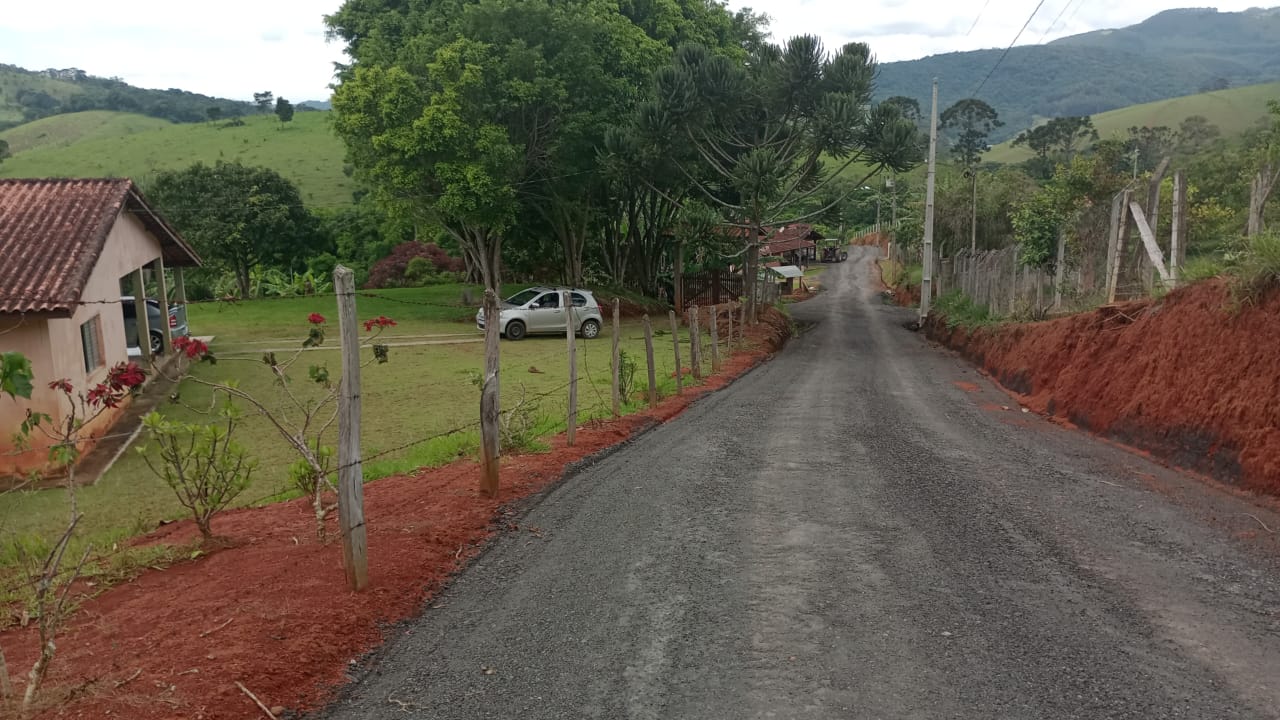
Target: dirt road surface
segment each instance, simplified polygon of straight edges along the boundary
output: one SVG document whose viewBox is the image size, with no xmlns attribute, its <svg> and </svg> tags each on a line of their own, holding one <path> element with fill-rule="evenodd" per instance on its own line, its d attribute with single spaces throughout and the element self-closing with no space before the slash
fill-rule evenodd
<svg viewBox="0 0 1280 720">
<path fill-rule="evenodd" d="M 825 294 L 792 309 L 798 321 L 815 324 L 771 362 L 552 491 L 427 610 L 356 674 L 358 682 L 323 716 L 331 720 L 364 718 L 673 718 L 1280 718 L 1280 570 L 1275 541 L 1261 526 L 1280 528 L 1276 513 L 1024 412 L 962 362 L 902 328 L 912 312 L 880 303 L 872 248 L 856 248 L 847 262 L 828 269 Z"/>
</svg>

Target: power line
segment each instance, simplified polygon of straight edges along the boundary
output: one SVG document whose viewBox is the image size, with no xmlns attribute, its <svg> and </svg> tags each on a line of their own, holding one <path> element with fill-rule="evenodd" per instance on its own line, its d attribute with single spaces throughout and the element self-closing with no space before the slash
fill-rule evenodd
<svg viewBox="0 0 1280 720">
<path fill-rule="evenodd" d="M 968 37 L 976 27 L 976 26 L 990 4 L 990 0 L 985 0 L 984 4 L 966 33 L 965 36 Z"/>
<path fill-rule="evenodd" d="M 1066 12 L 1077 0 L 1067 0 L 1067 2 L 1037 42 L 1037 45 L 1042 44 L 1049 34 L 1058 23 Z"/>
<path fill-rule="evenodd" d="M 996 70 L 1002 63 L 1005 58 L 1029 25 L 1029 24 L 1044 4 L 1045 0 L 1040 0 L 1017 34 L 1003 52 L 986 76 L 971 95 L 976 97 Z"/>
</svg>

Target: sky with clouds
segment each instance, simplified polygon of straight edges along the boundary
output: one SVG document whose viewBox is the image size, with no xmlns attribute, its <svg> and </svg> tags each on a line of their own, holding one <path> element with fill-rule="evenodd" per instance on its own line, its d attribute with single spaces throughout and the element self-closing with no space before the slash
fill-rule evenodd
<svg viewBox="0 0 1280 720">
<path fill-rule="evenodd" d="M 216 3 L 181 0 L 128 0 L 124 3 L 105 3 L 100 0 L 48 0 L 44 2 L 8 3 L 0 17 L 0 61 L 31 69 L 77 67 L 99 76 L 118 76 L 137 86 L 159 88 L 175 87 L 211 95 L 249 100 L 254 91 L 269 90 L 295 101 L 327 98 L 334 63 L 344 60 L 342 44 L 325 40 L 323 16 L 340 6 L 342 0 L 220 0 Z M 770 16 L 773 36 L 780 40 L 801 33 L 817 33 L 833 48 L 852 40 L 868 41 L 881 62 L 910 59 L 945 52 L 1008 46 L 1039 0 L 882 0 L 872 3 L 849 0 L 729 0 L 732 8 L 747 6 Z M 1122 4 L 1096 0 L 1045 0 L 1017 43 L 1032 44 L 1095 29 L 1124 27 L 1168 8 L 1189 6 L 1176 0 L 1128 0 Z M 1257 3 L 1232 0 L 1215 4 L 1220 11 L 1240 11 Z"/>
</svg>

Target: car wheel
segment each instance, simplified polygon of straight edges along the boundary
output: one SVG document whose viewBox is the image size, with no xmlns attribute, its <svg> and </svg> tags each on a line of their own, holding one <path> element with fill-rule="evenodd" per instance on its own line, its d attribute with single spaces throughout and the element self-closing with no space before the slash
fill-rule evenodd
<svg viewBox="0 0 1280 720">
<path fill-rule="evenodd" d="M 526 334 L 526 328 L 523 322 L 518 320 L 512 320 L 506 327 L 505 334 L 508 340 L 517 341 L 523 339 Z"/>
<path fill-rule="evenodd" d="M 580 330 L 581 336 L 586 339 L 594 339 L 600 334 L 600 325 L 595 319 L 589 319 L 582 324 Z"/>
<path fill-rule="evenodd" d="M 158 332 L 150 332 L 150 349 L 153 356 L 157 356 L 162 354 L 164 349 L 164 341 L 163 334 Z"/>
</svg>

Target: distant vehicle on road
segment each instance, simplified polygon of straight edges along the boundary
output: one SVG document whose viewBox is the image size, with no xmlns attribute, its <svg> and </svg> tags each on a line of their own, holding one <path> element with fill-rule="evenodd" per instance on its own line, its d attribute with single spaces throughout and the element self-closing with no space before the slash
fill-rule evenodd
<svg viewBox="0 0 1280 720">
<path fill-rule="evenodd" d="M 139 357 L 141 353 L 139 341 L 135 300 L 134 296 L 121 296 L 121 303 L 124 320 L 128 355 L 132 357 Z M 152 355 L 160 355 L 165 351 L 160 302 L 153 298 L 146 298 L 148 328 L 150 329 L 149 345 Z M 173 305 L 169 307 L 167 320 L 173 339 L 190 334 L 184 305 Z"/>
<path fill-rule="evenodd" d="M 500 334 L 510 340 L 519 340 L 530 334 L 563 334 L 566 329 L 566 312 L 561 298 L 566 291 L 570 293 L 576 333 L 587 340 L 599 336 L 603 321 L 600 308 L 592 293 L 586 290 L 537 286 L 523 290 L 500 303 Z M 483 309 L 476 314 L 476 325 L 483 330 L 487 324 Z"/>
</svg>

